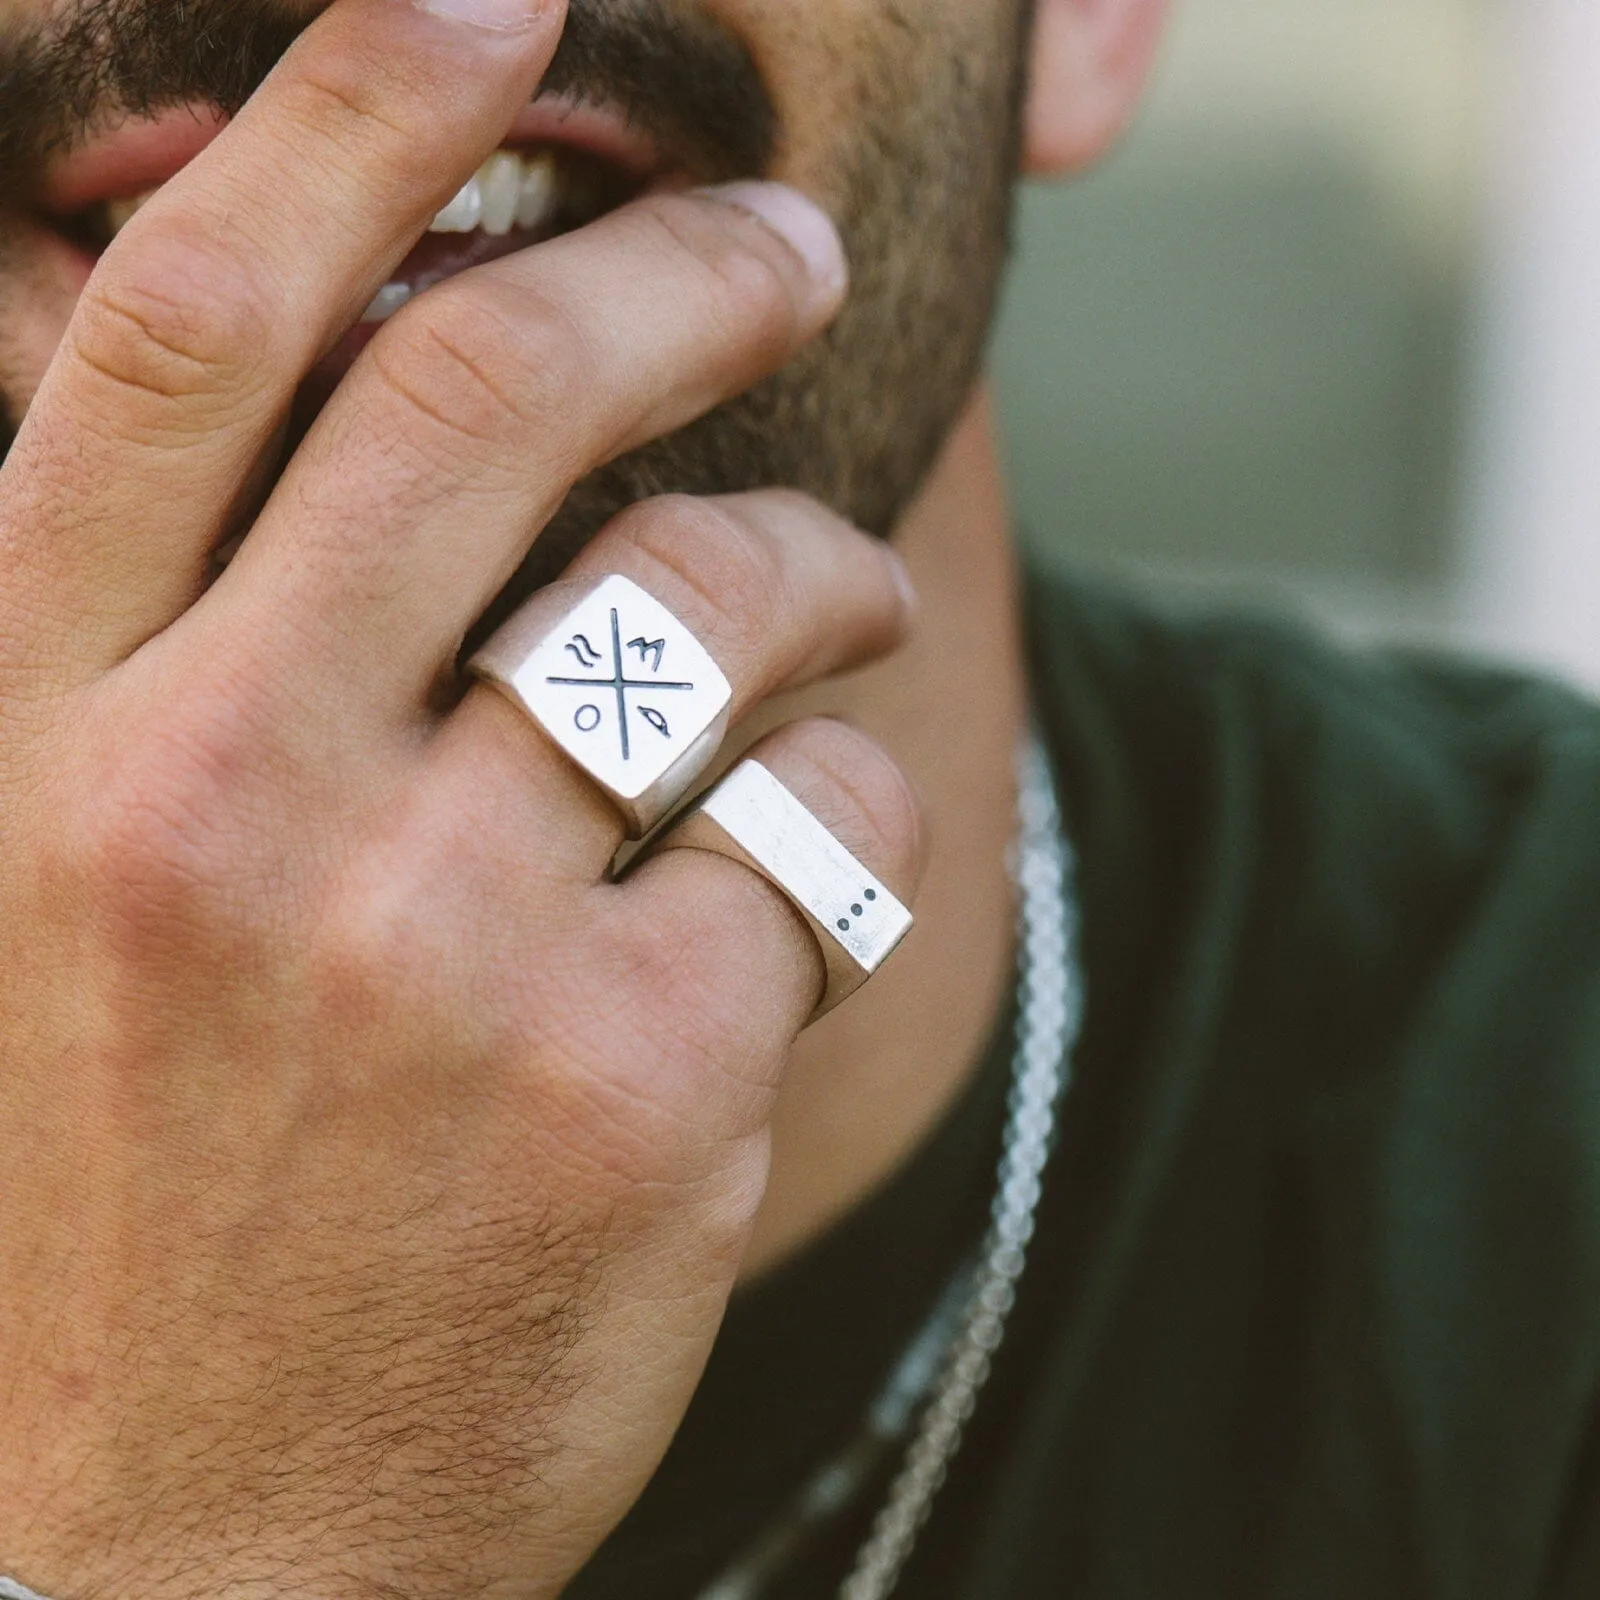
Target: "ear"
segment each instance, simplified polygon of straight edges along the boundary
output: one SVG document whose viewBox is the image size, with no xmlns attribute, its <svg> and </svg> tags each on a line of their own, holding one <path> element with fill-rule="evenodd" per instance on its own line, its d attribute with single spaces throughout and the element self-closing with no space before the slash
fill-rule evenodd
<svg viewBox="0 0 1600 1600">
<path fill-rule="evenodd" d="M 1168 0 L 1036 0 L 1023 170 L 1033 177 L 1065 176 L 1084 170 L 1104 155 L 1128 125 L 1148 75 L 1168 7 Z"/>
</svg>

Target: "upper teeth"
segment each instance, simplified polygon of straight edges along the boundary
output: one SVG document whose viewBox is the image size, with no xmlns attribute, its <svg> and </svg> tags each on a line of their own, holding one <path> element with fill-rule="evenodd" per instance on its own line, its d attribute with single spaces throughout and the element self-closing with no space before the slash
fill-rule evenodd
<svg viewBox="0 0 1600 1600">
<path fill-rule="evenodd" d="M 428 231 L 435 233 L 465 233 L 480 229 L 491 235 L 505 235 L 514 227 L 534 228 L 548 221 L 555 213 L 560 196 L 554 155 L 548 151 L 522 153 L 499 151 L 490 157 L 436 216 Z"/>
<path fill-rule="evenodd" d="M 428 231 L 435 233 L 466 233 L 480 228 L 489 235 L 503 236 L 516 227 L 531 230 L 552 220 L 564 198 L 575 198 L 581 180 L 578 174 L 560 171 L 555 153 L 549 149 L 523 152 L 499 151 L 492 155 L 435 217 Z M 112 235 L 116 235 L 155 192 L 151 190 L 136 196 L 106 202 L 106 213 Z"/>
</svg>

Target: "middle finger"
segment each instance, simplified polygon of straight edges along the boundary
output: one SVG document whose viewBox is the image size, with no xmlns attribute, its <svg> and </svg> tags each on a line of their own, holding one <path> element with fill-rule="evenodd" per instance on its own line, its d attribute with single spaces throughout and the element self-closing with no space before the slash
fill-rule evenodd
<svg viewBox="0 0 1600 1600">
<path fill-rule="evenodd" d="M 830 318 L 843 295 L 843 249 L 824 215 L 795 192 L 772 185 L 740 185 L 721 199 L 708 193 L 649 196 L 576 233 L 461 275 L 425 294 L 388 323 L 346 379 L 292 462 L 245 545 L 220 582 L 177 630 L 201 629 L 200 647 L 292 628 L 299 672 L 342 682 L 348 710 L 364 697 L 380 721 L 415 715 L 468 629 L 516 569 L 539 530 L 580 477 L 615 456 L 687 423 L 780 365 Z"/>
<path fill-rule="evenodd" d="M 134 217 L 96 266 L 29 415 L 10 468 L 15 511 L 0 538 L 7 587 L 31 590 L 29 609 L 61 621 L 72 677 L 90 676 L 121 660 L 184 611 L 202 587 L 211 550 L 308 367 L 354 319 L 452 190 L 493 147 L 530 94 L 556 46 L 565 10 L 560 0 L 339 0 L 306 31 L 235 120 Z"/>
</svg>

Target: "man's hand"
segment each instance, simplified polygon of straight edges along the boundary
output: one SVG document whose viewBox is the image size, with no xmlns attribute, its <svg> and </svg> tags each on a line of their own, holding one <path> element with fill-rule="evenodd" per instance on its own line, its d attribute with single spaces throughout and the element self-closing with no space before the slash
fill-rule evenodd
<svg viewBox="0 0 1600 1600">
<path fill-rule="evenodd" d="M 551 56 L 562 18 L 554 0 L 514 27 L 486 29 L 391 0 L 337 0 L 233 124 L 125 228 L 92 277 L 0 479 L 0 1564 L 64 1600 L 557 1594 L 651 1474 L 699 1376 L 764 1184 L 767 1122 L 789 1047 L 821 990 L 821 957 L 796 915 L 755 873 L 701 852 L 669 852 L 619 886 L 606 881 L 620 821 L 589 782 L 502 698 L 482 688 L 442 715 L 430 695 L 461 640 L 577 477 L 624 449 L 684 423 L 774 369 L 833 315 L 844 286 L 832 234 L 794 197 L 746 197 L 799 220 L 796 249 L 747 209 L 702 196 L 648 197 L 581 232 L 441 284 L 383 327 L 294 458 L 223 578 L 207 589 L 206 571 L 305 371 L 353 320 L 439 206 L 499 139 Z M 637 506 L 600 534 L 577 568 L 632 576 L 694 629 L 734 683 L 735 715 L 774 692 L 893 648 L 906 620 L 895 558 L 809 502 L 779 494 Z M 865 739 L 835 724 L 809 722 L 772 736 L 761 758 L 903 896 L 916 876 L 916 822 L 902 779 Z"/>
</svg>

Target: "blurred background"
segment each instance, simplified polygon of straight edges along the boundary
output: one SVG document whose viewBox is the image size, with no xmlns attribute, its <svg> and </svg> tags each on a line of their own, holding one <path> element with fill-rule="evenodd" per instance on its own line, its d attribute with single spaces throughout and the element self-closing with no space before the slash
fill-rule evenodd
<svg viewBox="0 0 1600 1600">
<path fill-rule="evenodd" d="M 1035 558 L 1124 574 L 1174 593 L 1290 609 L 1348 637 L 1434 643 L 1531 662 L 1600 690 L 1600 5 L 1593 0 L 1177 0 L 1173 31 L 1145 118 L 1108 168 L 1068 188 L 1029 191 L 1020 223 L 1020 257 L 997 339 L 996 366 L 1022 525 Z"/>
</svg>

